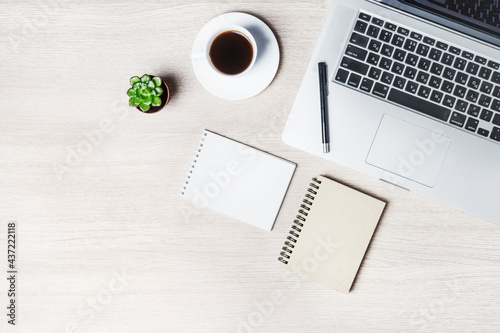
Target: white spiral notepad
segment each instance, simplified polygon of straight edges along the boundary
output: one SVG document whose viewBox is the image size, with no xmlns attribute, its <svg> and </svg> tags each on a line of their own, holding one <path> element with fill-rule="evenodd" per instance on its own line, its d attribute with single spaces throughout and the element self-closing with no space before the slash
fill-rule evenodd
<svg viewBox="0 0 500 333">
<path fill-rule="evenodd" d="M 294 172 L 296 164 L 206 130 L 202 134 L 202 135 L 181 191 L 180 196 L 191 201 L 197 206 L 207 207 L 215 211 L 265 230 L 270 231 L 273 226 Z"/>
</svg>

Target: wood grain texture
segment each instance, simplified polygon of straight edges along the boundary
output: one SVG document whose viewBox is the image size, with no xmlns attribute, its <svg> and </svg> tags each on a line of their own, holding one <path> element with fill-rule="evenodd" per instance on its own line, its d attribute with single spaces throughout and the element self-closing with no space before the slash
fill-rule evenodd
<svg viewBox="0 0 500 333">
<path fill-rule="evenodd" d="M 0 114 L 0 235 L 4 250 L 7 221 L 17 220 L 19 239 L 19 295 L 18 326 L 8 326 L 2 309 L 1 332 L 225 332 L 355 332 L 500 332 L 500 227 L 485 222 L 285 145 L 281 140 L 282 131 L 330 5 L 330 1 L 126 1 L 5 1 L 0 2 Z M 344 295 L 284 273 L 276 259 L 311 175 L 324 174 L 389 202 L 350 294 Z M 273 231 L 268 233 L 202 209 L 196 209 L 177 195 L 202 130 L 206 128 L 298 163 L 297 170 Z M 197 80 L 192 69 L 190 55 L 192 44 L 200 28 L 215 15 L 238 10 L 256 15 L 268 23 L 278 38 L 282 58 L 276 78 L 266 90 L 247 101 L 226 101 L 209 94 Z M 126 92 L 130 76 L 146 73 L 161 75 L 172 86 L 170 104 L 158 114 L 143 114 L 127 106 Z M 0 308 L 6 307 L 6 279 L 0 279 Z M 6 253 L 0 253 L 1 271 L 6 271 Z"/>
</svg>

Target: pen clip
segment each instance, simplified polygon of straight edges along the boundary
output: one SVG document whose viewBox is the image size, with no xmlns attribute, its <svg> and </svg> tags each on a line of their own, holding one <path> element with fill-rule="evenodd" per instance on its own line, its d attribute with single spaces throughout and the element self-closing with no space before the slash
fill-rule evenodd
<svg viewBox="0 0 500 333">
<path fill-rule="evenodd" d="M 326 94 L 328 97 L 329 93 L 329 86 L 327 70 L 327 65 L 328 64 L 324 63 L 324 79 Z"/>
<path fill-rule="evenodd" d="M 326 62 L 320 62 L 319 64 L 318 62 L 318 67 L 320 80 L 322 87 L 323 92 L 325 96 L 328 96 L 329 94 L 328 75 L 327 74 L 327 66 Z"/>
</svg>

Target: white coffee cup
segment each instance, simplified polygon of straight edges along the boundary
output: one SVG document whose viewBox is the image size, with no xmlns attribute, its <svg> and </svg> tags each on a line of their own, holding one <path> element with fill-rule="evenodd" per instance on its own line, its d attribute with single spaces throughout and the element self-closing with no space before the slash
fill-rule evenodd
<svg viewBox="0 0 500 333">
<path fill-rule="evenodd" d="M 221 28 L 214 32 L 212 36 L 208 40 L 205 51 L 205 55 L 209 64 L 213 70 L 220 75 L 231 77 L 241 76 L 247 73 L 254 66 L 257 56 L 257 44 L 252 34 L 246 29 L 237 25 L 230 25 Z M 251 46 L 251 60 L 248 61 L 250 51 L 247 46 Z M 225 57 L 216 57 L 221 54 Z M 249 44 L 245 44 L 245 39 Z M 233 48 L 234 52 L 230 49 Z"/>
</svg>

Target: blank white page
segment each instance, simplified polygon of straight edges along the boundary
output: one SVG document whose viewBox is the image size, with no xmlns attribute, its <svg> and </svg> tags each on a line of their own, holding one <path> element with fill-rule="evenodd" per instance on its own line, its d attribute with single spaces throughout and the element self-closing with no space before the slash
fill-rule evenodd
<svg viewBox="0 0 500 333">
<path fill-rule="evenodd" d="M 272 229 L 295 169 L 296 164 L 206 130 L 204 130 L 184 184 L 181 190 L 180 196 L 192 201 L 196 206 L 204 206 L 218 212 L 268 231 Z"/>
</svg>

